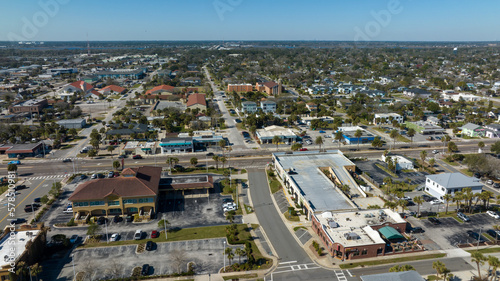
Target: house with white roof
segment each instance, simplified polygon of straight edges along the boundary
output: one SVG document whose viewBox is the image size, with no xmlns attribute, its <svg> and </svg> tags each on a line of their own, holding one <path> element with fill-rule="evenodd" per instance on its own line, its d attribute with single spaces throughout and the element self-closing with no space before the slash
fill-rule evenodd
<svg viewBox="0 0 500 281">
<path fill-rule="evenodd" d="M 426 175 L 425 191 L 435 197 L 444 202 L 443 196 L 446 194 L 454 195 L 457 192 L 459 192 L 466 188 L 471 188 L 473 193 L 482 193 L 483 184 L 479 181 L 481 180 L 476 178 L 466 176 L 461 173 L 446 173 L 442 174 Z"/>
</svg>

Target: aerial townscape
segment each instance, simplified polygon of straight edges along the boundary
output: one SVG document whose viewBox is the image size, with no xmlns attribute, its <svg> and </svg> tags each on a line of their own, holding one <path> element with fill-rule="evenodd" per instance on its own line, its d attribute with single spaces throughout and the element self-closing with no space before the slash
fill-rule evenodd
<svg viewBox="0 0 500 281">
<path fill-rule="evenodd" d="M 73 280 L 209 280 L 456 281 L 499 281 L 500 265 L 500 56 L 498 3 L 490 1 L 454 7 L 422 1 L 359 1 L 359 7 L 351 3 L 313 3 L 214 0 L 175 3 L 154 0 L 149 3 L 45 0 L 38 3 L 7 3 L 0 24 L 0 257 L 0 280 Z M 346 14 L 332 20 L 329 11 L 342 8 Z M 454 14 L 444 17 L 433 10 Z"/>
</svg>

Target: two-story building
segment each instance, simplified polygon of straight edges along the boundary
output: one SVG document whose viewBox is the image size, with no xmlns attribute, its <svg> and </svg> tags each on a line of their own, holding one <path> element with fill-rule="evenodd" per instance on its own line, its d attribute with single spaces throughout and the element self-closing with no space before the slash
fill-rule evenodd
<svg viewBox="0 0 500 281">
<path fill-rule="evenodd" d="M 161 141 L 159 145 L 161 149 L 161 154 L 178 153 L 193 152 L 194 150 L 193 138 L 191 137 L 188 137 L 184 138 L 165 138 L 161 139 Z"/>
<path fill-rule="evenodd" d="M 395 120 L 400 124 L 402 124 L 404 121 L 404 117 L 396 113 L 377 113 L 374 115 L 373 124 L 377 125 L 380 124 L 390 124 L 393 122 L 390 120 Z"/>
<path fill-rule="evenodd" d="M 484 126 L 485 132 L 485 136 L 489 138 L 500 138 L 500 124 L 489 124 Z"/>
<path fill-rule="evenodd" d="M 256 112 L 258 108 L 256 103 L 252 101 L 245 101 L 241 103 L 241 111 L 246 114 L 256 113 L 254 112 Z"/>
<path fill-rule="evenodd" d="M 128 168 L 124 169 L 119 177 L 90 180 L 78 186 L 68 200 L 72 202 L 74 218 L 78 220 L 84 220 L 88 217 L 93 216 L 99 216 L 130 215 L 137 214 L 151 216 L 157 211 L 157 197 L 159 193 L 159 185 L 162 167 L 143 166 L 136 168 Z"/>
<path fill-rule="evenodd" d="M 260 106 L 263 112 L 266 113 L 275 113 L 276 111 L 276 102 L 267 100 L 266 101 L 262 101 L 260 102 Z"/>
</svg>

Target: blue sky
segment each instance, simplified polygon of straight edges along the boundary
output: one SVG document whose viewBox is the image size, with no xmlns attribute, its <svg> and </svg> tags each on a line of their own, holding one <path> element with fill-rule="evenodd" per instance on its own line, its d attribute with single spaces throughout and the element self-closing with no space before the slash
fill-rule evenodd
<svg viewBox="0 0 500 281">
<path fill-rule="evenodd" d="M 0 41 L 18 40 L 61 41 L 88 40 L 102 40 L 295 40 L 430 41 L 500 41 L 500 18 L 496 14 L 500 9 L 500 2 L 496 0 L 468 1 L 462 0 L 353 0 L 349 1 L 325 0 L 307 1 L 285 0 L 151 0 L 145 1 L 119 0 L 42 0 L 36 1 L 25 0 L 21 1 L 3 1 L 0 17 Z"/>
</svg>

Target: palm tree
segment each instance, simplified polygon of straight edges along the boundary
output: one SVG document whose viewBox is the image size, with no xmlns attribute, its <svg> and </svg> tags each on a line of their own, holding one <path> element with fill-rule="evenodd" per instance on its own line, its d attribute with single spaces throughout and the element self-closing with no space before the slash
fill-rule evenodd
<svg viewBox="0 0 500 281">
<path fill-rule="evenodd" d="M 425 201 L 424 200 L 422 196 L 415 196 L 413 200 L 416 205 L 417 203 L 417 217 L 420 217 L 420 208 L 421 204 Z"/>
<path fill-rule="evenodd" d="M 319 145 L 319 150 L 321 153 L 321 147 L 323 143 L 323 138 L 320 136 L 318 136 L 315 140 L 315 144 L 318 145 Z"/>
<path fill-rule="evenodd" d="M 420 157 L 422 161 L 422 167 L 424 167 L 425 160 L 427 156 L 427 151 L 423 150 L 422 152 L 421 150 Z"/>
<path fill-rule="evenodd" d="M 272 140 L 272 143 L 276 145 L 276 149 L 278 150 L 278 146 L 281 140 L 279 136 L 274 136 Z"/>
<path fill-rule="evenodd" d="M 478 146 L 481 151 L 483 151 L 484 146 L 485 148 L 485 143 L 482 141 L 478 143 Z"/>
<path fill-rule="evenodd" d="M 408 201 L 403 199 L 399 200 L 398 199 L 397 204 L 400 208 L 401 206 L 401 212 L 404 212 L 404 208 L 408 205 Z"/>
<path fill-rule="evenodd" d="M 438 279 L 440 276 L 443 272 L 442 273 L 444 266 L 445 268 L 445 264 L 443 262 L 439 261 L 434 261 L 432 265 L 432 268 L 436 270 Z"/>
<path fill-rule="evenodd" d="M 490 268 L 493 274 L 491 278 L 490 277 L 490 281 L 497 280 L 497 270 L 500 265 L 500 261 L 497 257 L 493 256 L 489 255 L 491 256 L 488 256 L 488 265 L 489 267 L 488 272 L 490 272 Z"/>
<path fill-rule="evenodd" d="M 215 161 L 216 165 L 216 170 L 218 170 L 219 156 L 217 155 L 215 155 L 211 158 Z"/>
<path fill-rule="evenodd" d="M 222 164 L 222 169 L 224 169 L 224 165 L 227 161 L 226 157 L 220 157 L 219 160 Z"/>
<path fill-rule="evenodd" d="M 480 266 L 484 264 L 484 262 L 486 259 L 484 255 L 480 252 L 476 251 L 471 254 L 471 261 L 476 263 L 477 264 L 477 268 L 478 272 L 479 280 L 482 280 Z"/>
<path fill-rule="evenodd" d="M 415 136 L 416 132 L 413 128 L 409 128 L 411 129 L 408 129 L 407 134 L 407 136 L 409 136 L 411 140 L 411 145 L 413 142 L 413 137 Z"/>
<path fill-rule="evenodd" d="M 430 158 L 428 162 L 430 167 L 433 168 L 435 164 L 436 160 L 434 158 Z"/>
<path fill-rule="evenodd" d="M 448 212 L 449 200 L 450 202 L 453 198 L 454 197 L 450 194 L 446 194 L 443 196 L 443 200 L 444 199 L 446 203 L 446 207 L 445 214 L 449 213 Z"/>
<path fill-rule="evenodd" d="M 392 131 L 391 129 L 390 136 L 393 140 L 393 147 L 395 147 L 395 142 L 397 138 L 399 135 L 398 131 L 395 129 L 393 129 Z"/>
<path fill-rule="evenodd" d="M 226 141 L 224 140 L 220 140 L 218 143 L 218 144 L 222 151 L 223 151 L 226 145 Z"/>
<path fill-rule="evenodd" d="M 118 169 L 121 165 L 119 161 L 115 160 L 112 165 L 114 166 L 112 167 L 116 170 L 118 170 Z"/>
<path fill-rule="evenodd" d="M 461 203 L 461 202 L 463 199 L 463 192 L 459 191 L 461 192 L 455 192 L 454 194 L 453 201 L 457 203 L 456 211 L 457 213 L 460 207 Z"/>
<path fill-rule="evenodd" d="M 388 177 L 387 177 L 383 179 L 383 183 L 387 186 L 387 192 L 385 193 L 389 194 L 389 188 L 392 183 L 392 178 Z"/>
<path fill-rule="evenodd" d="M 398 206 L 396 202 L 388 201 L 387 200 L 384 204 L 384 208 L 388 208 L 392 210 L 393 210 Z"/>
<path fill-rule="evenodd" d="M 231 266 L 231 260 L 233 259 L 234 255 L 232 250 L 233 249 L 229 247 L 225 249 L 225 253 L 227 256 L 230 263 Z"/>
<path fill-rule="evenodd" d="M 472 210 L 472 200 L 473 200 L 475 196 L 472 192 L 472 189 L 470 188 L 464 188 L 463 191 L 463 198 L 465 201 L 469 211 L 470 214 Z"/>
<path fill-rule="evenodd" d="M 110 145 L 107 147 L 107 151 L 111 153 L 115 150 L 115 147 L 112 145 Z"/>
<path fill-rule="evenodd" d="M 43 272 L 43 267 L 37 263 L 36 263 L 31 266 L 31 275 L 36 277 L 37 281 L 38 279 L 38 275 Z"/>
<path fill-rule="evenodd" d="M 25 275 L 26 276 L 28 272 L 28 267 L 27 269 L 25 262 L 23 261 L 21 261 L 17 263 L 17 268 L 16 272 L 17 276 L 21 277 L 21 281 Z"/>
<path fill-rule="evenodd" d="M 237 254 L 239 259 L 238 263 L 241 263 L 241 257 L 245 255 L 246 255 L 245 250 L 241 248 L 236 248 L 235 252 L 236 256 Z"/>
<path fill-rule="evenodd" d="M 196 167 L 196 166 L 198 163 L 198 159 L 195 157 L 194 157 L 190 159 L 190 164 L 194 166 L 192 167 Z"/>
<path fill-rule="evenodd" d="M 344 137 L 342 131 L 340 131 L 340 130 L 335 133 L 335 138 L 334 138 L 338 143 L 339 148 L 340 148 L 340 144 L 344 139 Z"/>
<path fill-rule="evenodd" d="M 354 137 L 358 139 L 357 140 L 358 149 L 359 151 L 359 147 L 360 139 L 362 135 L 362 131 L 359 129 L 358 128 L 354 134 Z"/>
</svg>

